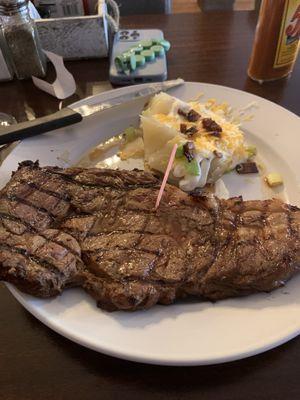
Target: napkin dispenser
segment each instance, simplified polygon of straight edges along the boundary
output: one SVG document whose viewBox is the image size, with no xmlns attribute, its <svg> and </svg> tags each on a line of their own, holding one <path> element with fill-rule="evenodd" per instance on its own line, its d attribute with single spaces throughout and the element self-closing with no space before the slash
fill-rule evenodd
<svg viewBox="0 0 300 400">
<path fill-rule="evenodd" d="M 118 7 L 113 0 L 98 0 L 97 15 L 56 18 L 42 19 L 36 20 L 36 24 L 39 34 L 43 49 L 60 55 L 66 60 L 70 60 L 107 57 L 109 53 L 109 39 L 110 33 L 114 34 L 118 30 L 119 24 L 119 12 Z M 107 5 L 110 5 L 110 14 L 108 11 Z"/>
</svg>

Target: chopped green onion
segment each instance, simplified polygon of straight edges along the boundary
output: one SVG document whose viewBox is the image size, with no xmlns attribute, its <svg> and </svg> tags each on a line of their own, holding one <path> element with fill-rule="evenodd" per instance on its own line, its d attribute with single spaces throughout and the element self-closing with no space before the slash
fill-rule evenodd
<svg viewBox="0 0 300 400">
<path fill-rule="evenodd" d="M 133 141 L 136 137 L 136 132 L 134 127 L 129 127 L 125 129 L 124 134 L 127 142 L 129 142 Z"/>
<path fill-rule="evenodd" d="M 199 162 L 195 159 L 194 159 L 190 161 L 191 162 L 185 161 L 184 163 L 186 170 L 188 174 L 196 176 L 200 175 L 200 167 Z"/>
<path fill-rule="evenodd" d="M 178 146 L 178 147 L 176 151 L 175 158 L 182 158 L 184 155 L 183 145 L 182 145 Z"/>
<path fill-rule="evenodd" d="M 235 167 L 230 167 L 226 169 L 224 173 L 226 174 L 231 172 L 235 170 Z"/>
<path fill-rule="evenodd" d="M 248 154 L 248 158 L 252 158 L 253 157 L 257 154 L 257 150 L 255 146 L 248 146 L 246 149 L 246 150 Z"/>
</svg>

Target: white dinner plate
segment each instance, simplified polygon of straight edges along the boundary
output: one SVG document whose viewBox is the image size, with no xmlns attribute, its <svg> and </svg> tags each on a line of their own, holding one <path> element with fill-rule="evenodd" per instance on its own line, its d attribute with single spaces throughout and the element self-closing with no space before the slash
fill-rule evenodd
<svg viewBox="0 0 300 400">
<path fill-rule="evenodd" d="M 300 330 L 300 275 L 291 280 L 286 286 L 268 294 L 257 294 L 242 298 L 230 299 L 216 303 L 187 301 L 168 306 L 156 306 L 147 311 L 109 313 L 97 308 L 95 302 L 80 289 L 68 289 L 59 297 L 47 300 L 37 299 L 22 293 L 8 285 L 11 292 L 25 308 L 52 329 L 77 343 L 100 352 L 125 359 L 154 364 L 177 365 L 199 365 L 219 363 L 239 359 L 263 352 L 287 341 L 299 334 Z M 171 93 L 185 100 L 191 100 L 202 91 L 206 98 L 215 98 L 219 101 L 228 101 L 233 107 L 242 108 L 255 100 L 258 106 L 253 112 L 254 118 L 243 125 L 247 140 L 257 146 L 262 172 L 280 172 L 284 178 L 284 187 L 276 191 L 267 190 L 261 176 L 250 178 L 233 173 L 226 176 L 224 182 L 230 195 L 243 195 L 245 199 L 260 199 L 273 196 L 278 196 L 295 205 L 300 205 L 300 159 L 299 155 L 300 121 L 296 115 L 273 103 L 248 93 L 221 86 L 198 83 L 187 83 L 182 87 L 177 88 Z M 121 131 L 131 124 L 137 124 L 141 104 L 134 105 L 121 110 L 110 110 L 101 115 L 92 116 L 77 125 L 24 141 L 15 148 L 0 168 L 0 187 L 8 180 L 12 171 L 16 169 L 18 162 L 28 159 L 39 159 L 41 165 L 59 165 L 64 167 L 78 162 L 86 151 L 100 142 Z M 110 96 L 109 92 L 81 101 L 87 103 L 93 103 Z M 136 88 L 118 88 L 119 93 L 125 93 Z"/>
</svg>

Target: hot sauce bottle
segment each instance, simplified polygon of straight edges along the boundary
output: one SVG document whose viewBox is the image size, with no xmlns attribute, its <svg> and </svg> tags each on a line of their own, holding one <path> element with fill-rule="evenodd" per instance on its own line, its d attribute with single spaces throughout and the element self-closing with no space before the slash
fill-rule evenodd
<svg viewBox="0 0 300 400">
<path fill-rule="evenodd" d="M 269 81 L 279 79 L 289 75 L 291 73 L 296 60 L 299 47 L 300 27 L 300 0 L 263 0 L 261 6 L 252 52 L 248 68 L 248 73 L 249 77 L 261 83 L 265 81 Z"/>
</svg>

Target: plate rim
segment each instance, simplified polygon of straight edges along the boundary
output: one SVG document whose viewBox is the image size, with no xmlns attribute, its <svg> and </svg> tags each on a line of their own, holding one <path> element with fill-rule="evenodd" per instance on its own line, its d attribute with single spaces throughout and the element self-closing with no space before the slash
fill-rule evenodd
<svg viewBox="0 0 300 400">
<path fill-rule="evenodd" d="M 232 362 L 258 355 L 275 348 L 291 340 L 300 334 L 300 329 L 299 322 L 295 323 L 295 327 L 287 329 L 285 333 L 278 336 L 274 335 L 272 341 L 268 340 L 262 341 L 260 345 L 251 350 L 250 348 L 240 352 L 229 355 L 202 358 L 200 362 L 198 358 L 187 358 L 184 360 L 179 360 L 175 358 L 171 358 L 167 359 L 163 358 L 159 359 L 155 357 L 144 356 L 118 349 L 116 350 L 101 346 L 101 345 L 97 347 L 85 339 L 80 339 L 76 337 L 76 334 L 64 331 L 55 320 L 51 322 L 32 305 L 26 301 L 21 292 L 10 284 L 5 282 L 5 285 L 12 294 L 23 307 L 31 314 L 50 329 L 77 344 L 102 354 L 133 362 L 155 365 L 170 366 L 197 366 L 214 365 Z"/>
</svg>

